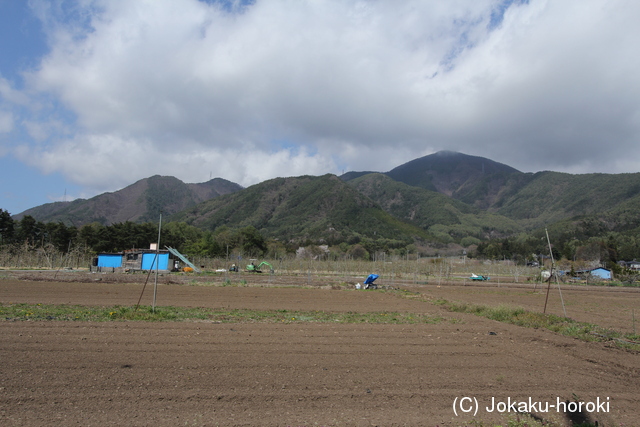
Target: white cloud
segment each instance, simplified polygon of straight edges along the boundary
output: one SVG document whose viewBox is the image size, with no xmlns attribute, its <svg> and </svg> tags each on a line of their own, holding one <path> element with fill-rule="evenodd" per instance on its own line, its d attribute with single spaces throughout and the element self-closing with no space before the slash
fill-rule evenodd
<svg viewBox="0 0 640 427">
<path fill-rule="evenodd" d="M 611 172 L 617 172 L 618 158 L 637 142 L 640 128 L 629 119 L 639 111 L 640 84 L 634 76 L 640 62 L 633 54 L 635 43 L 627 34 L 634 31 L 631 17 L 640 13 L 638 5 L 625 2 L 582 2 L 578 5 L 568 2 L 537 1 L 525 7 L 512 8 L 505 18 L 503 27 L 489 36 L 487 42 L 467 54 L 454 74 L 463 74 L 471 83 L 468 88 L 479 92 L 472 102 L 464 105 L 473 110 L 469 131 L 481 134 L 477 141 L 495 157 L 499 151 L 520 151 L 504 158 L 524 164 L 527 159 L 533 162 L 529 169 L 566 167 L 580 170 L 576 166 L 583 165 L 582 173 L 603 166 Z"/>
<path fill-rule="evenodd" d="M 21 106 L 26 104 L 28 100 L 28 97 L 13 88 L 9 81 L 0 76 L 0 133 L 9 133 L 15 128 L 15 115 L 12 110 L 16 106 Z M 4 152 L 0 152 L 1 156 Z"/>
<path fill-rule="evenodd" d="M 10 132 L 13 128 L 14 122 L 13 115 L 11 112 L 5 111 L 1 111 L 0 109 L 0 133 L 6 133 Z"/>
<path fill-rule="evenodd" d="M 309 153 L 304 148 L 295 153 L 288 150 L 283 150 L 273 153 L 258 150 L 246 151 L 239 147 L 228 147 L 222 150 L 196 151 L 183 150 L 179 143 L 160 152 L 151 140 L 131 139 L 119 136 L 98 134 L 100 135 L 82 135 L 55 145 L 46 151 L 36 151 L 26 146 L 21 146 L 15 150 L 16 156 L 25 163 L 38 168 L 47 174 L 64 169 L 72 181 L 92 189 L 97 193 L 124 187 L 143 177 L 148 177 L 156 174 L 180 177 L 187 182 L 204 182 L 213 177 L 222 177 L 246 186 L 277 176 L 320 175 L 335 167 L 331 159 Z"/>
<path fill-rule="evenodd" d="M 386 171 L 406 161 L 444 148 L 489 157 L 523 170 L 551 169 L 584 172 L 596 169 L 613 172 L 640 170 L 640 162 L 618 160 L 637 145 L 640 134 L 639 94 L 636 16 L 640 16 L 640 2 L 584 0 L 515 2 L 506 11 L 502 24 L 492 29 L 490 18 L 501 2 L 496 0 L 470 1 L 259 0 L 235 14 L 197 0 L 110 1 L 75 1 L 74 15 L 59 15 L 61 10 L 40 2 L 37 10 L 50 36 L 51 51 L 28 76 L 30 95 L 52 113 L 43 124 L 43 113 L 23 123 L 41 144 L 20 148 L 24 159 L 48 172 L 59 170 L 75 182 L 113 188 L 158 173 L 198 182 L 208 179 L 210 173 L 247 185 L 272 177 L 371 169 Z M 16 98 L 16 91 L 4 90 L 0 79 L 0 93 Z"/>
<path fill-rule="evenodd" d="M 29 100 L 28 96 L 21 92 L 13 88 L 10 82 L 6 79 L 0 76 L 0 100 L 4 103 L 8 103 L 22 106 L 28 104 Z"/>
</svg>

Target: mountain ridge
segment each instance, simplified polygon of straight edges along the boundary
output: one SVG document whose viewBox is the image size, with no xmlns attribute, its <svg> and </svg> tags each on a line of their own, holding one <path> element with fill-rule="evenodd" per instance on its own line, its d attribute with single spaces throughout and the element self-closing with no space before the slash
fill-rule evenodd
<svg viewBox="0 0 640 427">
<path fill-rule="evenodd" d="M 337 241 L 377 236 L 381 238 L 393 239 L 398 235 L 412 234 L 427 237 L 424 230 L 401 221 L 386 212 L 372 200 L 357 191 L 334 175 L 328 174 L 321 176 L 306 176 L 283 178 L 275 178 L 246 188 L 245 190 L 205 202 L 174 216 L 173 220 L 182 221 L 200 228 L 213 229 L 223 226 L 245 227 L 251 225 L 268 236 L 287 241 L 299 240 L 328 241 Z"/>
<path fill-rule="evenodd" d="M 194 184 L 187 184 L 174 177 L 155 175 L 140 180 L 118 191 L 103 193 L 88 199 L 78 199 L 68 202 L 55 202 L 34 207 L 14 216 L 18 220 L 27 215 L 44 222 L 56 222 L 61 221 L 68 224 L 78 226 L 94 222 L 106 225 L 127 221 L 136 222 L 154 221 L 160 211 L 168 214 L 172 214 L 204 201 L 240 190 L 244 188 L 237 184 L 218 177 L 206 182 Z"/>
<path fill-rule="evenodd" d="M 137 222 L 156 221 L 160 211 L 167 215 L 169 220 L 183 221 L 208 231 L 221 226 L 236 227 L 252 226 L 277 239 L 290 240 L 337 239 L 342 226 L 344 239 L 380 236 L 391 239 L 395 235 L 401 240 L 419 236 L 445 242 L 472 242 L 509 236 L 558 224 L 568 233 L 570 229 L 598 221 L 601 230 L 632 230 L 640 227 L 640 173 L 622 174 L 571 174 L 547 171 L 534 173 L 523 173 L 514 168 L 485 158 L 452 152 L 438 152 L 400 165 L 388 172 L 348 172 L 340 176 L 329 174 L 318 177 L 307 176 L 271 179 L 246 188 L 221 178 L 198 184 L 186 184 L 176 178 L 156 176 L 141 180 L 121 190 L 71 202 L 47 204 L 26 211 L 13 218 L 29 215 L 40 221 L 58 221 L 77 226 L 93 222 L 104 224 L 129 221 Z"/>
</svg>

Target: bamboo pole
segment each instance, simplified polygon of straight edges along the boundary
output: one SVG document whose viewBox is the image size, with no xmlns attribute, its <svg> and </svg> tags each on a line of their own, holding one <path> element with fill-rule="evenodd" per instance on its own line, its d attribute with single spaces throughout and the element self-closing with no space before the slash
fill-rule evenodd
<svg viewBox="0 0 640 427">
<path fill-rule="evenodd" d="M 555 262 L 553 255 L 547 228 L 545 228 L 545 231 L 548 243 L 549 250 L 552 263 L 550 271 L 551 274 L 549 278 L 549 282 L 547 290 L 547 297 L 546 295 L 545 305 L 543 313 L 546 313 L 546 310 L 549 292 L 550 287 L 552 278 L 554 274 Z M 556 281 L 560 295 L 562 305 L 563 309 L 564 317 L 567 317 L 566 310 L 559 282 L 556 274 Z"/>
<path fill-rule="evenodd" d="M 153 300 L 152 309 L 155 314 L 155 312 L 157 293 L 158 274 L 159 266 L 159 253 L 161 234 L 162 218 L 162 214 L 160 213 L 158 232 L 158 236 L 157 243 L 155 261 L 156 263 L 154 287 Z"/>
</svg>

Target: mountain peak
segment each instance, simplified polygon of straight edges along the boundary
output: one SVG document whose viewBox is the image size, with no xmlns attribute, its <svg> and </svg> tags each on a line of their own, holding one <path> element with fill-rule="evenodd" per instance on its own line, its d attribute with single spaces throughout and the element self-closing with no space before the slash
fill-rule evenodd
<svg viewBox="0 0 640 427">
<path fill-rule="evenodd" d="M 502 187 L 508 178 L 513 175 L 521 175 L 522 173 L 511 167 L 483 157 L 473 156 L 452 151 L 440 151 L 435 153 L 413 160 L 397 167 L 388 172 L 387 175 L 396 180 L 414 186 L 442 193 L 455 198 L 486 207 L 496 198 L 498 189 Z"/>
<path fill-rule="evenodd" d="M 453 151 L 447 150 L 442 150 L 433 154 L 433 155 L 441 157 L 452 156 L 456 155 L 460 155 L 461 153 Z"/>
</svg>

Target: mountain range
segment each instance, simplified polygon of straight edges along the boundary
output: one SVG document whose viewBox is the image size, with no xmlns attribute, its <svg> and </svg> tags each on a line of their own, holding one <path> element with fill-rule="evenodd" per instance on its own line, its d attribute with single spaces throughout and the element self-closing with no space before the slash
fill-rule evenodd
<svg viewBox="0 0 640 427">
<path fill-rule="evenodd" d="M 118 191 L 105 193 L 89 199 L 79 199 L 69 202 L 55 202 L 33 207 L 13 217 L 18 220 L 28 214 L 41 222 L 56 222 L 60 221 L 68 225 L 80 226 L 95 222 L 105 225 L 129 221 L 139 223 L 151 221 L 157 221 L 159 212 L 170 215 L 181 211 L 210 199 L 242 190 L 242 186 L 220 178 L 216 178 L 204 183 L 187 184 L 176 178 L 156 175 L 149 178 L 143 179 Z"/>
<path fill-rule="evenodd" d="M 14 216 L 18 220 L 27 214 L 42 222 L 60 221 L 77 226 L 95 222 L 107 225 L 126 221 L 139 222 L 156 221 L 161 210 L 171 221 L 182 221 L 203 229 L 214 229 L 221 226 L 236 227 L 253 226 L 269 237 L 287 241 L 357 242 L 361 238 L 382 239 L 405 244 L 413 239 L 470 244 L 491 238 L 505 237 L 547 226 L 567 227 L 580 222 L 597 222 L 607 231 L 638 232 L 640 227 L 640 174 L 588 174 L 576 175 L 554 172 L 523 173 L 509 166 L 485 158 L 447 151 L 443 151 L 408 162 L 385 173 L 371 172 L 348 172 L 339 177 L 334 175 L 275 178 L 246 188 L 221 178 L 198 184 L 186 184 L 174 177 L 155 176 L 141 180 L 121 190 L 85 199 L 41 205 Z"/>
</svg>

